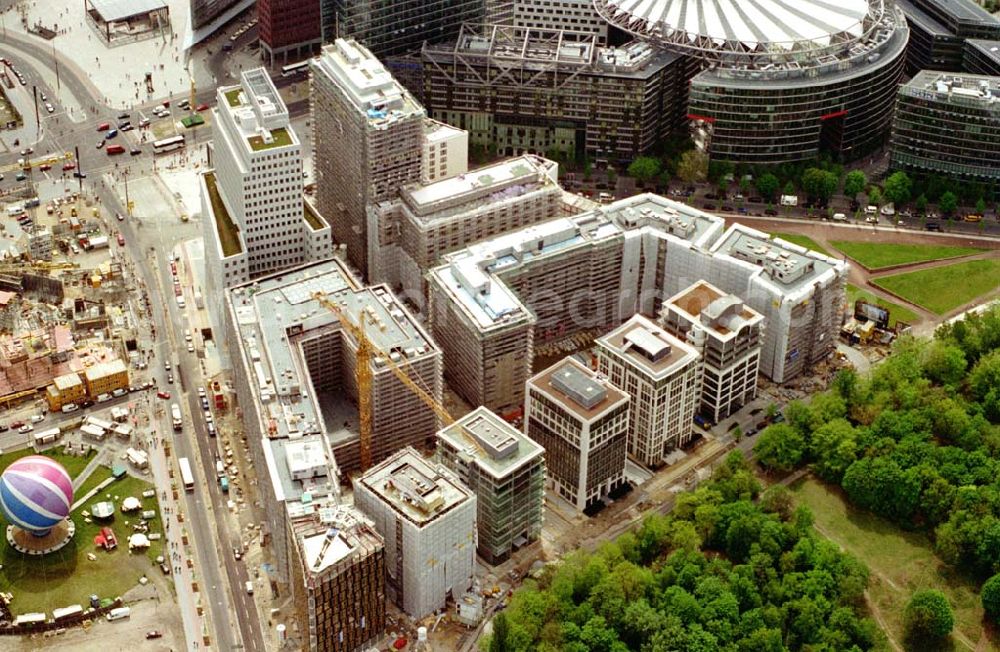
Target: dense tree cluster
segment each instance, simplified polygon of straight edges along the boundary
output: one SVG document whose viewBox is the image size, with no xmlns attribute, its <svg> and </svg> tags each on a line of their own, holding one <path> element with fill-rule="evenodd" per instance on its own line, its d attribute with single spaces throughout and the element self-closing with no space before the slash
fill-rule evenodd
<svg viewBox="0 0 1000 652">
<path fill-rule="evenodd" d="M 809 404 L 794 402 L 785 409 L 786 421 L 763 430 L 754 452 L 764 466 L 784 472 L 808 463 L 819 478 L 840 485 L 853 503 L 908 528 L 927 528 L 933 537 L 938 554 L 946 561 L 984 577 L 1000 572 L 1000 425 L 1000 307 L 941 328 L 932 340 L 899 339 L 892 354 L 864 380 L 850 371 L 839 373 L 830 391 L 815 396 Z"/>
<path fill-rule="evenodd" d="M 862 564 L 813 532 L 811 515 L 806 508 L 794 509 L 788 489 L 777 485 L 758 497 L 760 487 L 741 455 L 733 453 L 708 484 L 680 496 L 670 516 L 649 516 L 640 528 L 600 547 L 594 554 L 575 552 L 515 593 L 508 608 L 494 622 L 494 635 L 482 646 L 486 651 L 647 652 L 738 652 L 868 650 L 880 643 L 882 635 L 873 621 L 864 616 L 863 597 L 869 573 Z"/>
</svg>

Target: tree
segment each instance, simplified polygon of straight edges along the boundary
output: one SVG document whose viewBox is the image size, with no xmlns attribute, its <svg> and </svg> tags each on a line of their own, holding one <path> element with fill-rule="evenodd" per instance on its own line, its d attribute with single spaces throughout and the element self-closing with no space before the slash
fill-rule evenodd
<svg viewBox="0 0 1000 652">
<path fill-rule="evenodd" d="M 788 195 L 795 195 L 795 186 L 792 181 L 788 181 L 784 187 L 783 194 Z"/>
<path fill-rule="evenodd" d="M 918 213 L 925 214 L 928 203 L 928 200 L 926 194 L 920 194 L 915 201 L 915 207 Z"/>
<path fill-rule="evenodd" d="M 491 638 L 487 647 L 488 652 L 513 652 L 513 647 L 510 640 L 510 635 L 509 624 L 505 613 L 501 612 L 494 617 L 493 622 L 493 629 Z"/>
<path fill-rule="evenodd" d="M 876 186 L 871 186 L 868 191 L 868 202 L 877 206 L 882 204 L 882 194 L 880 189 Z"/>
<path fill-rule="evenodd" d="M 751 179 L 747 176 L 743 176 L 740 181 L 739 185 L 741 194 L 745 197 L 749 195 L 752 186 Z"/>
<path fill-rule="evenodd" d="M 888 177 L 884 184 L 884 194 L 887 200 L 898 206 L 905 204 L 910 199 L 911 195 L 912 182 L 907 174 L 902 171 L 897 171 Z"/>
<path fill-rule="evenodd" d="M 628 176 L 632 177 L 641 183 L 644 184 L 656 177 L 659 174 L 661 166 L 659 159 L 653 157 L 643 156 L 635 159 L 629 166 L 627 170 Z"/>
<path fill-rule="evenodd" d="M 677 168 L 677 176 L 686 183 L 697 183 L 704 182 L 707 178 L 709 160 L 707 155 L 702 150 L 694 149 L 683 153 Z"/>
<path fill-rule="evenodd" d="M 904 620 L 907 636 L 916 641 L 923 639 L 939 639 L 948 635 L 954 627 L 954 618 L 951 607 L 943 593 L 937 590 L 923 590 L 914 593 L 904 612 Z"/>
<path fill-rule="evenodd" d="M 782 423 L 769 426 L 761 434 L 754 448 L 755 455 L 762 465 L 769 468 L 785 472 L 792 470 L 801 462 L 806 448 L 806 443 L 803 437 L 793 428 L 787 424 Z"/>
<path fill-rule="evenodd" d="M 984 198 L 980 197 L 977 201 L 975 205 L 975 210 L 978 215 L 983 215 L 986 210 L 986 203 Z"/>
<path fill-rule="evenodd" d="M 855 200 L 857 195 L 863 191 L 868 181 L 864 172 L 860 170 L 854 170 L 846 174 L 844 182 L 843 191 L 845 195 Z"/>
<path fill-rule="evenodd" d="M 766 173 L 756 178 L 755 186 L 760 195 L 767 199 L 773 199 L 780 186 L 780 181 L 774 174 Z"/>
<path fill-rule="evenodd" d="M 813 468 L 820 477 L 829 482 L 840 482 L 845 472 L 857 459 L 857 443 L 853 426 L 844 419 L 835 419 L 816 429 L 811 438 L 810 445 L 810 457 L 814 460 Z"/>
<path fill-rule="evenodd" d="M 818 168 L 809 168 L 802 174 L 802 188 L 806 192 L 810 199 L 824 201 L 828 201 L 832 196 L 836 190 L 838 182 L 836 175 Z"/>
<path fill-rule="evenodd" d="M 1000 622 L 1000 573 L 988 579 L 983 585 L 981 591 L 981 600 L 985 613 L 996 622 Z"/>
<path fill-rule="evenodd" d="M 951 215 L 956 210 L 958 203 L 957 195 L 950 191 L 946 191 L 941 196 L 938 203 L 940 210 L 946 215 Z"/>
</svg>

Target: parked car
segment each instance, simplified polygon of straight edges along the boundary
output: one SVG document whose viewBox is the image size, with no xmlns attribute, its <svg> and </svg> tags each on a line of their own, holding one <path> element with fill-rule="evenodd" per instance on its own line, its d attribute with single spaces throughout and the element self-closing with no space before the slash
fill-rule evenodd
<svg viewBox="0 0 1000 652">
<path fill-rule="evenodd" d="M 157 630 L 151 630 L 146 633 L 145 638 L 148 639 L 157 639 L 162 637 L 162 633 Z"/>
<path fill-rule="evenodd" d="M 936 222 L 929 222 L 925 224 L 925 230 L 929 231 L 938 232 L 942 231 L 940 224 Z"/>
<path fill-rule="evenodd" d="M 158 391 L 157 393 L 157 397 L 164 400 L 168 400 L 172 397 L 171 396 L 170 392 L 166 391 Z"/>
</svg>

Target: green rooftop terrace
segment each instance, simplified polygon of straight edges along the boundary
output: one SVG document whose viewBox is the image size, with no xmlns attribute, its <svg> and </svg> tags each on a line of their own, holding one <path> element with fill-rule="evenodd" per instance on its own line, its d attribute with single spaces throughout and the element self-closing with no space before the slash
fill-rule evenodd
<svg viewBox="0 0 1000 652">
<path fill-rule="evenodd" d="M 232 220 L 218 192 L 214 173 L 205 173 L 204 178 L 215 219 L 216 226 L 224 257 L 228 257 L 242 253 L 242 247 L 240 243 L 238 229 Z"/>
<path fill-rule="evenodd" d="M 253 151 L 258 151 L 286 146 L 292 144 L 292 139 L 287 129 L 282 128 L 271 130 L 272 141 L 268 144 L 259 136 L 252 136 L 247 139 Z"/>
<path fill-rule="evenodd" d="M 239 96 L 242 89 L 238 87 L 225 92 L 224 94 L 230 107 L 236 107 L 241 105 L 241 102 Z"/>
</svg>

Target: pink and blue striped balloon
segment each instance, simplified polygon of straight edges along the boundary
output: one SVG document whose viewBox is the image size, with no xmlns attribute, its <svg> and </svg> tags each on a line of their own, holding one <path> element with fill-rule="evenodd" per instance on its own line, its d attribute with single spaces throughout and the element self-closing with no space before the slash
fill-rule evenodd
<svg viewBox="0 0 1000 652">
<path fill-rule="evenodd" d="M 73 499 L 72 480 L 64 467 L 52 459 L 41 455 L 33 455 L 19 459 L 8 466 L 0 476 L 0 509 L 8 522 L 36 536 L 44 536 L 57 524 L 69 515 Z"/>
</svg>

